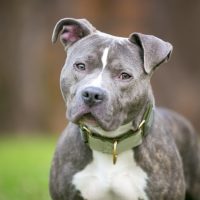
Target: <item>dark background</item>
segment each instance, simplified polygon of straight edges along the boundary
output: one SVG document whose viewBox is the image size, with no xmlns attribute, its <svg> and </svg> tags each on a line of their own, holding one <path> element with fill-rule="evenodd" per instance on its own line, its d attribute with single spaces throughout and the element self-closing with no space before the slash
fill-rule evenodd
<svg viewBox="0 0 200 200">
<path fill-rule="evenodd" d="M 51 45 L 51 36 L 55 23 L 61 18 L 67 17 L 86 18 L 99 30 L 113 34 L 123 36 L 127 36 L 133 32 L 140 32 L 155 35 L 173 44 L 174 50 L 170 62 L 160 67 L 153 76 L 152 81 L 157 104 L 173 109 L 189 118 L 199 132 L 200 126 L 199 120 L 200 114 L 200 68 L 199 64 L 200 52 L 200 0 L 195 0 L 191 1 L 181 0 L 114 0 L 34 0 L 30 1 L 26 0 L 15 0 L 9 1 L 3 0 L 0 4 L 0 112 L 0 133 L 12 134 L 15 133 L 25 133 L 29 134 L 39 132 L 47 133 L 54 132 L 59 133 L 65 126 L 67 122 L 65 118 L 65 107 L 60 93 L 59 82 L 60 73 L 65 57 L 65 53 L 62 46 L 58 43 L 55 45 Z"/>
</svg>

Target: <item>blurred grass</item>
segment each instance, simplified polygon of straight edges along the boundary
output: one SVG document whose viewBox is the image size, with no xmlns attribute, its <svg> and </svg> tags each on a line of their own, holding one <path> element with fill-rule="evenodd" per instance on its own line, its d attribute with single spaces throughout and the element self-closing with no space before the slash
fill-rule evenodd
<svg viewBox="0 0 200 200">
<path fill-rule="evenodd" d="M 50 200 L 48 188 L 48 182 L 50 166 L 53 153 L 55 147 L 56 139 L 50 136 L 51 137 L 18 137 L 10 138 L 8 137 L 0 138 L 0 200 Z"/>
</svg>

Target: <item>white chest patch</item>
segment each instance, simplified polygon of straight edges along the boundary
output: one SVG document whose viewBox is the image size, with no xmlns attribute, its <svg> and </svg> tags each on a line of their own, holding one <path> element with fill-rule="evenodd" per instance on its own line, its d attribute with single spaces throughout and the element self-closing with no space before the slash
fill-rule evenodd
<svg viewBox="0 0 200 200">
<path fill-rule="evenodd" d="M 113 165 L 112 160 L 112 156 L 108 154 L 104 154 L 100 152 L 93 151 L 93 161 L 89 164 L 81 171 L 74 175 L 73 180 L 73 184 L 75 185 L 76 189 L 80 191 L 84 199 L 91 200 L 149 200 L 145 192 L 145 189 L 147 185 L 147 179 L 148 179 L 147 175 L 136 163 L 134 159 L 133 152 L 131 149 L 118 155 L 118 159 L 116 165 Z"/>
</svg>

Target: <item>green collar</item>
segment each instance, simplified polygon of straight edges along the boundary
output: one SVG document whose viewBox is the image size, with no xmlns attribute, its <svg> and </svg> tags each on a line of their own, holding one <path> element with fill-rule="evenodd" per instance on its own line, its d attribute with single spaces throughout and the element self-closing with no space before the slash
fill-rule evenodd
<svg viewBox="0 0 200 200">
<path fill-rule="evenodd" d="M 150 104 L 149 103 L 145 112 L 141 122 L 137 129 L 138 130 L 132 130 L 132 129 L 125 133 L 117 137 L 113 138 L 106 137 L 93 132 L 85 125 L 80 124 L 80 128 L 82 136 L 84 141 L 91 149 L 105 153 L 113 155 L 113 164 L 115 164 L 117 160 L 117 155 L 123 152 L 136 147 L 142 144 L 143 139 L 148 133 L 148 131 L 152 124 L 153 120 L 153 105 Z"/>
</svg>

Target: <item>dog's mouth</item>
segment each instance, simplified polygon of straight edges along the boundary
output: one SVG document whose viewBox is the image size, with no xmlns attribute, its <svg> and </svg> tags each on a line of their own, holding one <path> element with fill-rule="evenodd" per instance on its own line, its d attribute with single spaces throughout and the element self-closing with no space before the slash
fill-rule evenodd
<svg viewBox="0 0 200 200">
<path fill-rule="evenodd" d="M 91 113 L 88 113 L 84 115 L 80 118 L 79 123 L 85 124 L 86 125 L 95 127 L 99 126 L 98 121 Z"/>
<path fill-rule="evenodd" d="M 78 124 L 82 124 L 94 127 L 100 126 L 101 123 L 99 119 L 98 120 L 98 116 L 95 116 L 90 110 L 83 106 L 82 108 L 80 105 L 79 110 L 77 113 L 76 109 L 71 109 L 69 113 L 68 118 L 74 123 Z"/>
<path fill-rule="evenodd" d="M 94 127 L 101 127 L 101 128 L 106 130 L 110 128 L 106 125 L 105 121 L 104 121 L 102 116 L 92 112 L 81 112 L 79 113 L 75 116 L 74 116 L 73 120 L 71 117 L 72 122 L 77 123 L 75 124 L 81 125 L 79 124 L 85 125 L 92 128 L 92 127 L 96 128 Z"/>
<path fill-rule="evenodd" d="M 86 125 L 90 127 L 99 127 L 106 131 L 109 131 L 114 130 L 119 126 L 121 122 L 114 116 L 112 112 L 109 113 L 104 107 L 100 106 L 89 108 L 87 106 L 83 105 L 78 105 L 80 106 L 75 106 L 68 109 L 67 118 L 72 122 L 78 125 L 82 124 Z"/>
</svg>

